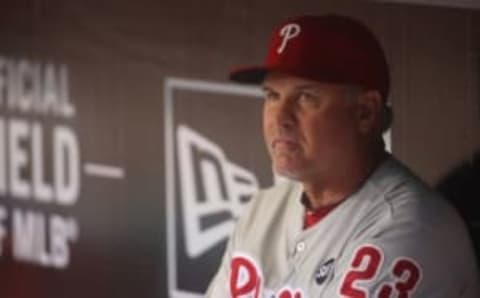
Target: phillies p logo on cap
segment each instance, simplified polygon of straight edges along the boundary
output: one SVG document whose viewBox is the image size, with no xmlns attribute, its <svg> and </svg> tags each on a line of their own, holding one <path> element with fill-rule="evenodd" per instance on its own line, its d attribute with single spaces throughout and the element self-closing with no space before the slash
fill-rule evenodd
<svg viewBox="0 0 480 298">
<path fill-rule="evenodd" d="M 280 45 L 277 49 L 277 53 L 280 54 L 284 51 L 286 47 L 288 42 L 299 35 L 301 31 L 301 27 L 297 24 L 295 23 L 291 23 L 286 25 L 280 30 L 279 35 L 282 36 L 282 41 Z"/>
</svg>

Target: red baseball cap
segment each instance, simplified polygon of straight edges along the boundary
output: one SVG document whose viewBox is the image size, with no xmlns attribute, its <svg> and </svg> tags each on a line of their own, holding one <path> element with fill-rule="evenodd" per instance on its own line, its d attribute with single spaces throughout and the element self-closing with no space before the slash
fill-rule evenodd
<svg viewBox="0 0 480 298">
<path fill-rule="evenodd" d="M 262 82 L 268 72 L 275 71 L 324 82 L 359 85 L 365 88 L 379 90 L 385 101 L 388 95 L 390 80 L 389 71 L 384 52 L 379 42 L 370 30 L 364 25 L 358 21 L 348 17 L 336 15 L 325 15 L 321 16 L 302 16 L 290 19 L 279 25 L 275 30 L 271 38 L 266 59 L 263 66 L 242 67 L 231 72 L 229 78 L 234 81 L 243 83 L 258 84 Z"/>
</svg>

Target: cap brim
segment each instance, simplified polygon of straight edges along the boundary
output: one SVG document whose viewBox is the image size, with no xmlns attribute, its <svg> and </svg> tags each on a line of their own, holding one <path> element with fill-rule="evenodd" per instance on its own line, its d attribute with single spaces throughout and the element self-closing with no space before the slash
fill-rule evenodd
<svg viewBox="0 0 480 298">
<path fill-rule="evenodd" d="M 248 67 L 246 68 L 241 68 L 231 71 L 229 75 L 229 79 L 236 82 L 248 84 L 259 84 L 263 82 L 268 71 L 265 67 Z"/>
</svg>

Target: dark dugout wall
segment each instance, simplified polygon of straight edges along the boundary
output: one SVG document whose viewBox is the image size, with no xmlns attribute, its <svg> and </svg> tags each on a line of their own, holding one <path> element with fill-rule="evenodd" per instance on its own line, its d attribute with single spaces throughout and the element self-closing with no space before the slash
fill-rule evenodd
<svg viewBox="0 0 480 298">
<path fill-rule="evenodd" d="M 271 27 L 288 16 L 302 14 L 341 13 L 360 18 L 374 30 L 384 45 L 392 68 L 393 86 L 391 98 L 396 115 L 392 133 L 393 152 L 433 185 L 457 165 L 470 158 L 479 144 L 478 45 L 474 43 L 478 30 L 478 13 L 473 11 L 349 1 L 297 1 L 294 5 L 286 1 L 138 1 L 8 0 L 2 2 L 0 12 L 0 278 L 0 296 L 9 298 L 144 297 L 200 297 L 218 264 L 227 237 L 242 207 L 253 192 L 274 182 L 261 136 L 261 105 L 258 90 L 230 84 L 225 79 L 227 71 L 234 66 L 262 61 Z"/>
</svg>

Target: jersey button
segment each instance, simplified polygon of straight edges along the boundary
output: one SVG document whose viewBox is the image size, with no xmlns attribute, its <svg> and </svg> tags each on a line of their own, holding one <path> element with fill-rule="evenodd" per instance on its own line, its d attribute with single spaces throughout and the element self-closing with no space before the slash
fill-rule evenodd
<svg viewBox="0 0 480 298">
<path fill-rule="evenodd" d="M 300 242 L 298 243 L 297 243 L 296 247 L 296 251 L 299 252 L 303 252 L 305 250 L 306 246 L 304 242 Z"/>
</svg>

